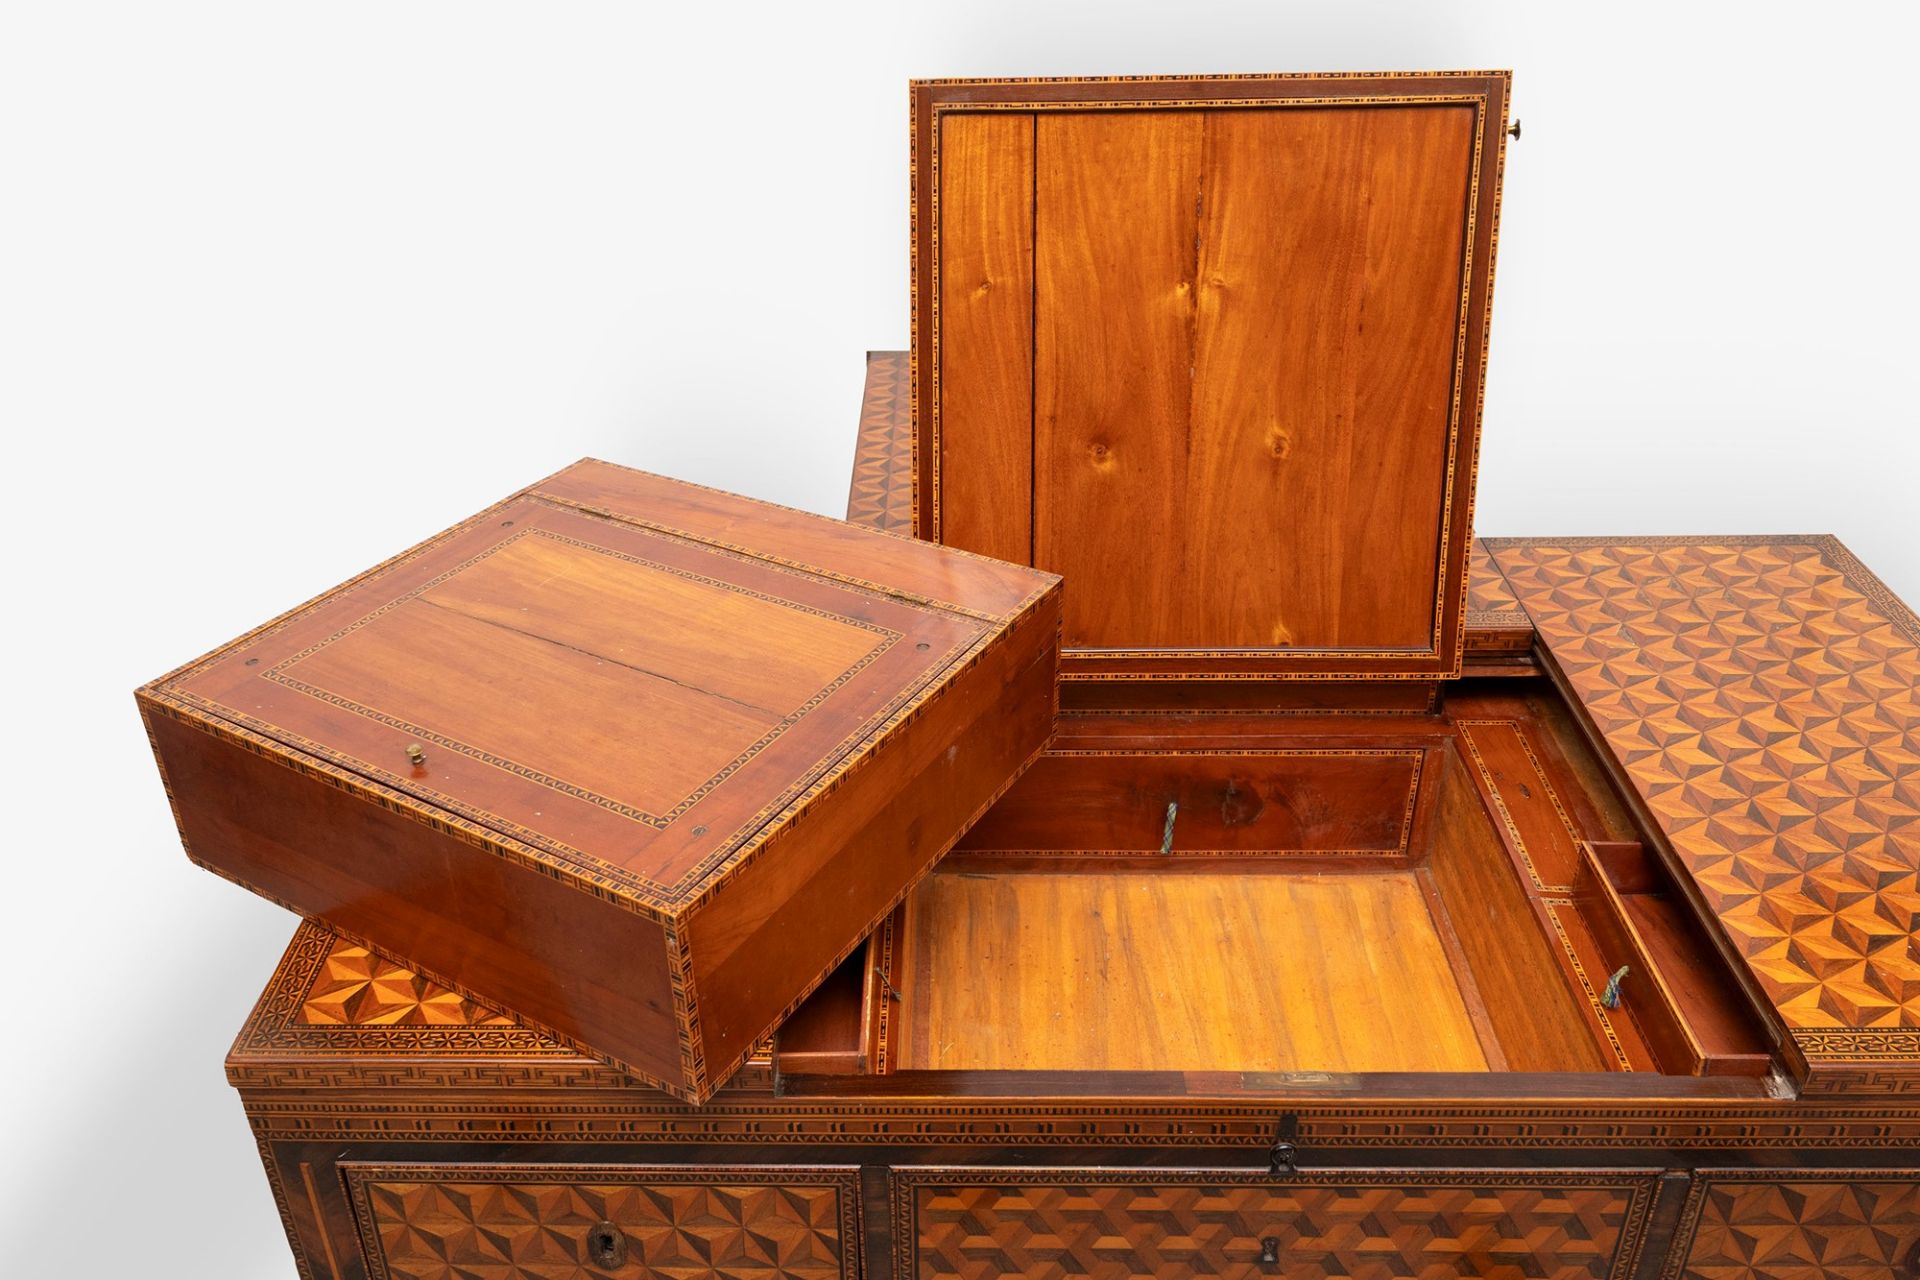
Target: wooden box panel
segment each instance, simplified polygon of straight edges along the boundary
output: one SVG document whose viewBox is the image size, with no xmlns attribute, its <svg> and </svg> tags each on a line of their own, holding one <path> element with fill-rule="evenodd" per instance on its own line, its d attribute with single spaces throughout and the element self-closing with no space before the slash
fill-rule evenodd
<svg viewBox="0 0 1920 1280">
<path fill-rule="evenodd" d="M 1920 1167 L 1903 1169 L 1795 1171 L 1701 1170 L 1686 1204 L 1664 1280 L 1909 1280 L 1920 1275 Z"/>
<path fill-rule="evenodd" d="M 1504 72 L 916 82 L 915 87 L 915 532 L 935 541 L 1062 572 L 1077 584 L 1066 605 L 1064 674 L 1071 679 L 1431 678 L 1460 672 L 1472 499 L 1508 80 Z"/>
<path fill-rule="evenodd" d="M 1052 729 L 1059 609 L 1057 578 L 590 461 L 571 468 L 139 692 L 188 854 L 197 862 L 496 1004 L 679 1096 L 704 1099 L 873 926 L 1037 753 Z"/>
<path fill-rule="evenodd" d="M 1285 1179 L 1244 1171 L 930 1169 L 897 1169 L 892 1177 L 897 1280 L 972 1280 L 1032 1276 L 1175 1280 L 1197 1277 L 1297 1277 L 1301 1280 L 1437 1280 L 1441 1277 L 1625 1280 L 1638 1259 L 1658 1175 L 1635 1171 L 1346 1170 L 1303 1173 Z"/>
<path fill-rule="evenodd" d="M 1120 856 L 1160 854 L 1169 803 L 1177 806 L 1177 824 L 1169 851 L 1185 856 L 1326 858 L 1409 857 L 1413 812 L 1426 754 L 1417 746 L 1351 748 L 1255 747 L 1220 749 L 1069 747 L 1056 743 L 956 845 L 956 851 L 1017 851 L 1030 855 Z"/>
<path fill-rule="evenodd" d="M 846 516 L 848 521 L 874 528 L 911 533 L 914 515 L 911 359 L 907 351 L 869 351 Z M 1470 554 L 1464 639 L 1467 673 L 1524 674 L 1531 670 L 1532 626 L 1483 543 L 1475 541 Z"/>
<path fill-rule="evenodd" d="M 758 1168 L 605 1166 L 379 1165 L 343 1165 L 370 1280 L 436 1280 L 451 1276 L 483 1276 L 490 1280 L 566 1280 L 668 1276 L 726 1280 L 856 1280 L 860 1273 L 858 1172 L 851 1168 Z"/>
</svg>

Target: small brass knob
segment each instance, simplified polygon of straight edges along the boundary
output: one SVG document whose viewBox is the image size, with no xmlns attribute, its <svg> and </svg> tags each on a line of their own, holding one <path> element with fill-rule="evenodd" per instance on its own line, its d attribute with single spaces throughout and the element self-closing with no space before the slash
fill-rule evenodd
<svg viewBox="0 0 1920 1280">
<path fill-rule="evenodd" d="M 1519 140 L 1522 135 L 1521 121 L 1516 117 L 1506 131 L 1509 137 L 1515 140 Z"/>
<path fill-rule="evenodd" d="M 414 767 L 420 767 L 424 765 L 426 753 L 423 745 L 416 742 L 407 745 L 404 749 L 407 758 Z"/>
</svg>

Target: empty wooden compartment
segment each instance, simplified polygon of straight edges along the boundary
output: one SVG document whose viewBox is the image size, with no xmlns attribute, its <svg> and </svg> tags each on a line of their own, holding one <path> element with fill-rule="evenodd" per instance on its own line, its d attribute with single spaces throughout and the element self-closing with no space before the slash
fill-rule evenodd
<svg viewBox="0 0 1920 1280">
<path fill-rule="evenodd" d="M 1228 738 L 1202 721 L 1177 716 L 1078 719 L 915 891 L 866 950 L 782 1030 L 777 1061 L 789 1075 L 933 1072 L 1224 1076 L 1240 1082 L 1508 1073 L 1746 1076 L 1757 1090 L 1773 1064 L 1761 1026 L 1666 875 L 1629 836 L 1632 822 L 1616 799 L 1587 791 L 1594 766 L 1550 708 L 1557 695 L 1533 681 L 1458 695 L 1451 711 L 1408 720 L 1305 724 Z"/>
</svg>

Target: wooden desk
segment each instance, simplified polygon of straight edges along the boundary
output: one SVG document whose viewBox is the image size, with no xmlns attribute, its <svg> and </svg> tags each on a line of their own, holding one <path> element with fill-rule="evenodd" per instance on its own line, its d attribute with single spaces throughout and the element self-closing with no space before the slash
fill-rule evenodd
<svg viewBox="0 0 1920 1280">
<path fill-rule="evenodd" d="M 229 1057 L 304 1275 L 1139 1276 L 1907 1276 L 1920 1264 L 1920 992 L 1914 941 L 1920 822 L 1920 623 L 1830 538 L 1493 542 L 1475 557 L 1467 672 L 1429 713 L 1388 717 L 1071 715 L 1045 758 L 894 918 L 707 1107 L 677 1102 L 310 924 L 303 925 Z M 1161 855 L 1150 753 L 1191 798 L 1264 766 L 1294 769 L 1293 795 L 1320 776 L 1295 750 L 1376 752 L 1328 796 L 1400 795 L 1391 824 L 1372 806 L 1246 816 L 1193 804 L 1169 854 Z M 904 508 L 902 358 L 873 359 L 849 515 L 895 528 Z M 1065 924 L 1050 955 L 1002 920 L 1016 876 L 1049 888 L 1017 902 Z M 1060 830 L 1094 767 L 1124 779 L 1099 826 Z M 1359 947 L 1401 975 L 1388 985 L 1342 975 Z M 1620 1007 L 1600 998 L 1621 956 L 1635 956 Z M 1018 982 L 1026 965 L 1057 976 L 1050 1006 Z M 1226 876 L 1258 877 L 1258 892 L 1222 900 Z M 1071 1016 L 1056 1038 L 1035 1030 L 1057 1007 Z M 1132 936 L 1091 967 L 1089 947 Z M 1220 843 L 1256 830 L 1258 850 Z M 1011 1052 L 991 1037 L 1021 1024 Z"/>
</svg>

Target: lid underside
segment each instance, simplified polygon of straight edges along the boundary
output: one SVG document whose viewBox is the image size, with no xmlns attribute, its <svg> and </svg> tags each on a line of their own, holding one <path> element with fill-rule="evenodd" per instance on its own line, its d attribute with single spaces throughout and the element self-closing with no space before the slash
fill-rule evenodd
<svg viewBox="0 0 1920 1280">
<path fill-rule="evenodd" d="M 1457 674 L 1506 77 L 1466 76 L 1252 78 L 1211 81 L 927 83 L 916 86 L 916 530 L 926 538 L 1065 575 L 1067 677 L 1433 677 Z"/>
</svg>

